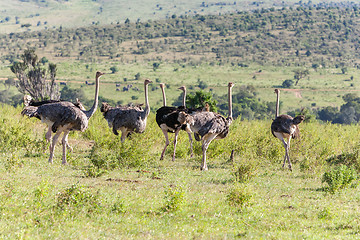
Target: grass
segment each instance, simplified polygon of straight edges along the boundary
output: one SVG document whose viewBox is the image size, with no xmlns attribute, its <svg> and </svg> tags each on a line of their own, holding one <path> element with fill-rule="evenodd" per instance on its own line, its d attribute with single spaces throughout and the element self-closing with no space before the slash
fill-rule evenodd
<svg viewBox="0 0 360 240">
<path fill-rule="evenodd" d="M 210 239 L 236 238 L 275 239 L 357 239 L 359 232 L 359 193 L 356 188 L 347 188 L 334 194 L 326 192 L 322 180 L 323 173 L 333 168 L 326 160 L 341 153 L 352 152 L 360 144 L 355 132 L 359 131 L 357 125 L 347 126 L 313 123 L 301 123 L 301 141 L 293 141 L 290 155 L 294 168 L 293 172 L 281 168 L 284 151 L 281 143 L 271 135 L 269 128 L 271 121 L 243 121 L 235 120 L 226 139 L 213 141 L 208 150 L 209 172 L 200 172 L 201 146 L 195 142 L 195 158 L 189 158 L 187 133 L 180 132 L 176 162 L 171 161 L 172 147 L 167 150 L 164 161 L 159 159 L 164 140 L 161 131 L 156 125 L 153 114 L 149 115 L 147 130 L 143 135 L 136 134 L 123 144 L 113 135 L 99 112 L 91 120 L 88 130 L 84 133 L 72 133 L 68 138 L 75 151 L 68 154 L 69 165 L 61 166 L 61 147 L 57 145 L 54 165 L 47 164 L 48 152 L 47 147 L 34 148 L 29 152 L 28 148 L 38 141 L 44 141 L 45 126 L 35 119 L 20 118 L 20 108 L 2 106 L 0 119 L 8 124 L 1 128 L 0 143 L 5 144 L 7 140 L 2 138 L 11 129 L 20 129 L 11 147 L 12 158 L 6 149 L 0 152 L 0 237 L 5 239 L 30 238 L 124 239 L 187 239 L 191 238 Z M 98 178 L 86 177 L 84 168 L 89 167 L 94 160 L 100 161 L 104 155 L 91 156 L 91 150 L 97 148 L 105 153 L 120 156 L 127 148 L 131 147 L 123 164 L 110 167 Z M 244 183 L 235 174 L 237 167 L 248 165 L 252 170 L 242 170 L 252 175 Z M 138 165 L 126 165 L 126 158 L 130 162 L 138 158 Z M 233 162 L 228 161 L 233 148 L 235 152 Z M 145 149 L 141 150 L 141 146 L 150 146 Z M 22 138 L 27 144 L 25 149 Z"/>
</svg>

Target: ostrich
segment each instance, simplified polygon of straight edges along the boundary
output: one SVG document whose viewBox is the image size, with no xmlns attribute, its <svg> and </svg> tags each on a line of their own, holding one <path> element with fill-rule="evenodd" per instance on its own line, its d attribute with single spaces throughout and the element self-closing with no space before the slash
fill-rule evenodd
<svg viewBox="0 0 360 240">
<path fill-rule="evenodd" d="M 118 136 L 118 130 L 120 130 L 122 134 L 121 137 L 121 142 L 124 142 L 126 137 L 130 135 L 133 132 L 139 133 L 143 133 L 146 127 L 147 118 L 150 112 L 150 108 L 148 98 L 148 84 L 152 82 L 151 80 L 147 79 L 144 81 L 145 99 L 145 108 L 144 110 L 137 106 L 133 107 L 112 107 L 106 103 L 102 103 L 101 110 L 105 119 L 107 120 L 109 127 L 113 129 L 113 133 Z"/>
<path fill-rule="evenodd" d="M 45 104 L 62 102 L 64 100 L 52 100 L 34 101 L 33 98 L 29 95 L 24 95 L 23 99 L 25 107 L 31 106 L 38 107 Z M 50 125 L 49 124 L 47 133 L 45 135 L 46 141 L 49 142 L 50 142 L 51 139 L 52 125 Z M 78 98 L 76 98 L 76 102 L 74 103 L 73 104 L 81 110 L 84 111 L 86 110 Z M 73 150 L 71 146 L 70 146 L 67 141 L 67 148 L 71 151 Z M 38 118 L 41 120 L 40 116 L 35 116 Z"/>
<path fill-rule="evenodd" d="M 194 132 L 195 137 L 197 141 L 202 141 L 202 149 L 203 155 L 202 159 L 201 170 L 205 171 L 209 169 L 208 168 L 206 162 L 206 152 L 211 141 L 215 139 L 221 139 L 225 138 L 228 134 L 230 125 L 233 119 L 232 114 L 232 96 L 231 92 L 234 85 L 231 81 L 228 84 L 228 106 L 229 116 L 226 118 L 217 113 L 206 111 L 197 111 L 190 114 L 193 118 L 193 122 L 190 125 L 191 130 Z"/>
<path fill-rule="evenodd" d="M 166 106 L 165 84 L 161 83 L 160 86 L 162 91 L 163 99 L 163 107 L 159 108 L 156 112 L 156 121 L 158 125 L 161 129 L 165 137 L 166 141 L 164 148 L 161 154 L 160 160 L 164 159 L 164 156 L 166 149 L 169 144 L 168 132 L 175 133 L 174 142 L 174 148 L 173 153 L 172 160 L 175 161 L 175 156 L 177 140 L 178 135 L 181 129 L 182 129 L 188 132 L 190 141 L 191 157 L 193 156 L 192 143 L 191 131 L 187 125 L 191 120 L 190 116 L 186 112 L 185 106 L 186 90 L 185 86 L 178 88 L 184 92 L 183 99 L 183 106 L 178 107 Z"/>
<path fill-rule="evenodd" d="M 288 161 L 288 167 L 292 172 L 292 168 L 289 155 L 290 146 L 290 142 L 291 138 L 295 138 L 300 136 L 300 133 L 298 125 L 299 124 L 306 118 L 302 115 L 297 116 L 294 118 L 288 115 L 279 115 L 279 108 L 280 90 L 275 88 L 275 92 L 277 95 L 276 107 L 276 111 L 275 120 L 272 122 L 271 127 L 271 131 L 274 136 L 281 140 L 283 144 L 285 149 L 285 153 L 283 165 L 282 167 L 284 168 L 286 160 Z M 287 141 L 284 140 L 286 139 Z"/>
<path fill-rule="evenodd" d="M 74 105 L 73 103 L 64 101 L 52 103 L 45 104 L 38 107 L 30 106 L 24 108 L 21 115 L 26 115 L 30 117 L 35 117 L 39 118 L 43 122 L 47 124 L 55 134 L 52 138 L 52 142 L 50 145 L 50 152 L 49 163 L 53 163 L 54 152 L 55 146 L 61 133 L 64 133 L 62 139 L 63 149 L 62 164 L 67 164 L 66 157 L 66 148 L 68 140 L 68 135 L 70 131 L 75 130 L 84 132 L 87 129 L 89 120 L 95 112 L 97 108 L 98 104 L 99 88 L 99 78 L 106 73 L 98 72 L 96 74 L 96 80 L 95 97 L 93 105 L 90 110 L 84 111 Z M 49 136 L 45 136 L 51 138 L 51 132 Z"/>
</svg>

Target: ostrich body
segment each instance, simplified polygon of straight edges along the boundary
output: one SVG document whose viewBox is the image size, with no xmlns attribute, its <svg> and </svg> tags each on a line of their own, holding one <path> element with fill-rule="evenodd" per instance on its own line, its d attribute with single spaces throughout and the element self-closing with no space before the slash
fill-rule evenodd
<svg viewBox="0 0 360 240">
<path fill-rule="evenodd" d="M 54 152 L 55 146 L 61 133 L 64 133 L 62 139 L 63 149 L 62 164 L 67 164 L 66 157 L 66 146 L 68 146 L 68 136 L 69 132 L 74 130 L 84 132 L 87 128 L 90 117 L 94 114 L 96 110 L 98 105 L 99 85 L 99 78 L 105 73 L 97 72 L 96 75 L 96 83 L 95 96 L 94 103 L 90 110 L 84 111 L 77 107 L 71 102 L 62 101 L 58 102 L 45 104 L 38 107 L 30 106 L 24 108 L 21 115 L 26 115 L 30 117 L 35 117 L 39 118 L 43 122 L 47 124 L 55 134 L 52 138 L 52 141 L 50 145 L 50 152 L 49 163 L 53 163 Z M 46 138 L 51 140 L 51 131 L 49 136 L 47 132 Z"/>
<path fill-rule="evenodd" d="M 161 83 L 160 86 L 162 91 L 163 99 L 163 107 L 159 108 L 156 113 L 156 121 L 158 125 L 161 129 L 165 137 L 166 141 L 164 148 L 161 154 L 160 160 L 164 159 L 164 156 L 166 149 L 169 144 L 168 132 L 175 133 L 174 142 L 174 149 L 173 153 L 172 160 L 175 161 L 175 155 L 177 142 L 177 138 L 180 131 L 182 129 L 188 132 L 190 141 L 191 157 L 193 156 L 192 143 L 191 131 L 187 125 L 191 120 L 190 116 L 186 112 L 185 105 L 186 93 L 186 89 L 184 85 L 178 89 L 183 90 L 183 106 L 178 107 L 166 106 L 165 84 Z"/>
<path fill-rule="evenodd" d="M 212 140 L 217 139 L 221 139 L 225 138 L 228 134 L 230 125 L 233 119 L 232 116 L 232 97 L 231 92 L 234 85 L 231 81 L 228 85 L 228 102 L 229 116 L 226 118 L 219 114 L 213 112 L 205 111 L 199 111 L 191 113 L 193 120 L 192 124 L 189 125 L 194 134 L 197 141 L 202 141 L 202 150 L 203 154 L 201 168 L 202 171 L 208 170 L 206 159 L 206 152 Z"/>
<path fill-rule="evenodd" d="M 126 107 L 111 107 L 109 104 L 105 103 L 102 104 L 101 111 L 104 117 L 107 121 L 110 128 L 112 128 L 114 135 L 119 135 L 118 130 L 120 130 L 122 134 L 121 137 L 121 141 L 124 142 L 126 137 L 133 132 L 139 133 L 143 133 L 145 130 L 148 116 L 150 112 L 150 108 L 148 98 L 148 84 L 152 82 L 148 79 L 144 80 L 145 100 L 145 110 L 137 106 L 131 107 L 132 106 Z"/>
<path fill-rule="evenodd" d="M 285 150 L 285 154 L 282 168 L 283 167 L 284 167 L 287 159 L 288 163 L 288 168 L 292 171 L 291 161 L 289 156 L 290 144 L 291 139 L 294 138 L 294 139 L 300 136 L 300 133 L 298 125 L 299 124 L 306 118 L 302 115 L 297 116 L 294 118 L 288 115 L 279 115 L 279 107 L 280 91 L 279 89 L 275 89 L 275 93 L 277 94 L 276 109 L 276 113 L 275 120 L 272 122 L 271 127 L 271 131 L 274 136 L 281 140 L 284 146 Z"/>
<path fill-rule="evenodd" d="M 63 102 L 63 100 L 48 100 L 38 101 L 34 101 L 30 95 L 25 95 L 23 98 L 24 104 L 26 108 L 26 111 L 24 108 L 23 115 L 29 115 L 24 112 L 31 110 L 30 109 L 32 108 L 28 106 L 38 107 L 45 104 L 54 103 Z M 48 124 L 48 130 L 45 136 L 47 142 L 50 142 L 52 133 L 52 123 Z M 76 102 L 74 103 L 73 103 L 75 107 L 77 107 L 83 111 L 85 111 L 86 110 L 78 98 L 76 98 Z M 72 151 L 73 150 L 71 146 L 67 143 L 67 146 L 70 151 Z M 34 117 L 36 117 L 40 120 L 42 119 L 38 115 Z M 30 111 L 36 111 L 36 109 L 32 110 Z"/>
</svg>

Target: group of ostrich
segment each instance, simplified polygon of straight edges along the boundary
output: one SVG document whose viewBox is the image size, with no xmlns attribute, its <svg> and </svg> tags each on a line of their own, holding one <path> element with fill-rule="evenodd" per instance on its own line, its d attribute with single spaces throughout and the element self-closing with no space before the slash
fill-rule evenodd
<svg viewBox="0 0 360 240">
<path fill-rule="evenodd" d="M 228 135 L 230 126 L 233 120 L 232 113 L 232 94 L 233 82 L 228 82 L 228 118 L 210 111 L 208 105 L 203 108 L 186 108 L 186 86 L 178 88 L 183 91 L 183 97 L 182 106 L 177 107 L 173 106 L 167 106 L 166 101 L 165 88 L 165 84 L 161 83 L 160 87 L 162 91 L 163 99 L 163 106 L 156 111 L 156 121 L 163 133 L 165 138 L 165 145 L 160 157 L 161 161 L 164 157 L 166 149 L 170 142 L 169 141 L 168 133 L 174 133 L 174 147 L 172 156 L 172 160 L 175 160 L 176 145 L 179 132 L 182 130 L 187 132 L 189 137 L 191 158 L 193 155 L 193 141 L 192 134 L 194 134 L 195 139 L 202 142 L 202 161 L 200 169 L 204 171 L 208 170 L 206 159 L 206 152 L 212 140 L 217 139 L 223 139 Z M 72 149 L 68 143 L 68 135 L 70 131 L 85 131 L 88 126 L 89 120 L 97 110 L 100 84 L 99 81 L 100 77 L 106 73 L 96 72 L 95 85 L 95 95 L 94 102 L 90 110 L 86 110 L 78 99 L 76 103 L 65 101 L 50 100 L 38 102 L 34 101 L 28 96 L 24 96 L 24 108 L 20 114 L 30 117 L 35 117 L 47 124 L 48 128 L 45 137 L 50 144 L 49 151 L 50 149 L 49 163 L 53 163 L 55 146 L 61 133 L 63 133 L 62 142 L 62 164 L 67 164 L 66 157 L 66 152 L 67 148 Z M 112 107 L 107 103 L 103 103 L 100 109 L 109 126 L 115 135 L 119 135 L 118 131 L 121 131 L 121 142 L 125 141 L 126 137 L 133 133 L 143 133 L 145 130 L 148 116 L 150 112 L 150 107 L 148 97 L 148 84 L 153 82 L 146 78 L 144 82 L 145 98 L 145 106 L 144 110 L 141 106 L 122 106 Z M 289 154 L 291 139 L 299 136 L 299 130 L 298 125 L 304 120 L 304 116 L 301 115 L 294 118 L 288 115 L 279 115 L 279 104 L 280 90 L 274 89 L 277 95 L 276 108 L 276 115 L 271 125 L 271 130 L 272 134 L 283 142 L 285 150 L 283 168 L 287 160 L 289 169 L 292 170 Z"/>
</svg>

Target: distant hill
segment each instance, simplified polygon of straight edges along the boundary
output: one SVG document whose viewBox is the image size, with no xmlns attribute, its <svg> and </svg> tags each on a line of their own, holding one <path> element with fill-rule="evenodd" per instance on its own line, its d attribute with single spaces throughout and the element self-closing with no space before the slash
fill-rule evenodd
<svg viewBox="0 0 360 240">
<path fill-rule="evenodd" d="M 360 9 L 358 5 L 352 3 L 329 5 L 323 4 L 292 8 L 274 8 L 217 15 L 173 16 L 165 20 L 151 20 L 144 22 L 129 22 L 118 24 L 100 25 L 78 28 L 66 28 L 60 27 L 54 30 L 48 30 L 0 35 L 0 59 L 4 62 L 11 62 L 17 59 L 25 48 L 35 48 L 39 56 L 45 56 L 50 59 L 57 57 L 57 61 L 78 59 L 83 61 L 108 60 L 123 62 L 142 61 L 161 61 L 197 64 L 202 62 L 215 63 L 230 63 L 242 66 L 255 62 L 262 65 L 268 64 L 282 66 L 305 66 L 314 68 L 332 66 L 338 67 L 349 66 L 358 67 L 360 62 L 359 40 L 360 32 Z"/>
<path fill-rule="evenodd" d="M 61 26 L 67 28 L 81 27 L 93 25 L 101 25 L 115 23 L 124 23 L 127 18 L 133 22 L 139 21 L 144 22 L 148 20 L 157 20 L 169 18 L 174 15 L 195 15 L 222 14 L 239 11 L 246 11 L 264 8 L 265 9 L 273 7 L 278 8 L 308 4 L 339 2 L 339 0 L 325 1 L 303 1 L 287 0 L 283 1 L 259 0 L 252 1 L 236 0 L 176 0 L 170 1 L 166 0 L 146 1 L 141 1 L 137 0 L 131 1 L 105 0 L 12 0 L 10 1 L 0 1 L 0 33 L 11 33 L 43 30 L 57 28 Z M 353 3 L 360 2 L 357 0 L 353 1 Z"/>
</svg>

